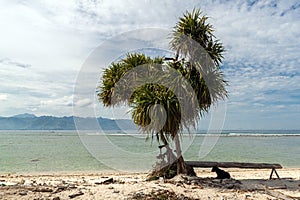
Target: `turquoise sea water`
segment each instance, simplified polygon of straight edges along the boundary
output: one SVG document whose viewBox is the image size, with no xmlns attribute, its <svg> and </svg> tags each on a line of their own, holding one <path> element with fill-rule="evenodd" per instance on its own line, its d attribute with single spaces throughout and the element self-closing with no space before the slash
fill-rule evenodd
<svg viewBox="0 0 300 200">
<path fill-rule="evenodd" d="M 0 173 L 24 172 L 75 171 L 101 171 L 114 169 L 124 171 L 150 171 L 159 152 L 157 142 L 149 140 L 147 143 L 144 135 L 136 134 L 131 135 L 110 133 L 108 134 L 98 134 L 91 131 L 79 134 L 75 131 L 0 131 Z M 240 132 L 226 131 L 221 136 L 213 134 L 200 134 L 182 137 L 182 145 L 185 160 L 227 161 L 246 162 L 256 162 L 279 163 L 286 167 L 300 167 L 300 131 L 246 131 Z"/>
</svg>

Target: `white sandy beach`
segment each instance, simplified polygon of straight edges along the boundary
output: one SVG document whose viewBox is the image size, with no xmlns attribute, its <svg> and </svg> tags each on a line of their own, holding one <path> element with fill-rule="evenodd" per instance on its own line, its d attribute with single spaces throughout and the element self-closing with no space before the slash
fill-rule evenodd
<svg viewBox="0 0 300 200">
<path fill-rule="evenodd" d="M 212 178 L 216 175 L 209 170 L 211 169 L 196 170 L 198 178 L 191 178 L 178 176 L 170 180 L 164 180 L 162 179 L 150 182 L 146 181 L 147 174 L 139 173 L 94 172 L 56 173 L 28 174 L 1 174 L 0 199 L 47 199 L 51 200 L 68 199 L 171 199 L 237 199 L 300 199 L 300 168 L 286 168 L 277 170 L 281 179 L 268 180 L 271 170 L 226 169 L 234 179 L 221 181 Z"/>
</svg>

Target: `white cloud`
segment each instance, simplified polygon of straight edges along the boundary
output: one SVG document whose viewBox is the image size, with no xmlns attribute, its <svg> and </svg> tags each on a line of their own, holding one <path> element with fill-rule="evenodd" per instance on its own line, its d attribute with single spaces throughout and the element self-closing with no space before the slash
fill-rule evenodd
<svg viewBox="0 0 300 200">
<path fill-rule="evenodd" d="M 297 3 L 297 1 L 257 1 L 251 6 L 247 3 L 250 1 L 229 1 L 229 2 L 217 4 L 212 3 L 208 4 L 208 8 L 205 9 L 209 16 L 213 16 L 211 20 L 215 25 L 217 34 L 221 38 L 228 50 L 226 58 L 229 62 L 240 61 L 242 60 L 251 63 L 263 62 L 267 60 L 273 62 L 294 60 L 297 52 L 300 50 L 299 44 L 299 19 L 298 10 L 291 10 L 287 16 L 281 16 L 281 13 L 288 8 Z"/>
<path fill-rule="evenodd" d="M 48 106 L 46 107 L 51 106 L 72 106 L 72 104 L 73 96 L 62 96 L 64 97 L 59 97 L 57 98 L 53 97 L 50 99 L 40 101 L 40 105 L 43 106 Z"/>
<path fill-rule="evenodd" d="M 79 107 L 86 107 L 91 105 L 92 103 L 92 101 L 90 99 L 86 98 L 78 100 L 75 102 L 74 103 L 75 105 Z"/>
<path fill-rule="evenodd" d="M 23 68 L 27 68 L 30 67 L 30 64 L 23 63 L 10 60 L 9 58 L 2 58 L 4 59 L 0 59 L 0 64 L 5 65 L 10 65 Z"/>
<path fill-rule="evenodd" d="M 7 94 L 1 94 L 0 92 L 0 101 L 4 101 L 7 100 L 8 96 Z"/>
</svg>

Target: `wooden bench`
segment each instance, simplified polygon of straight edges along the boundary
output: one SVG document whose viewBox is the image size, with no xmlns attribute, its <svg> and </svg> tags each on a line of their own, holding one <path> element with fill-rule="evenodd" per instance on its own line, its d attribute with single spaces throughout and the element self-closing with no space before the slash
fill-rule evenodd
<svg viewBox="0 0 300 200">
<path fill-rule="evenodd" d="M 192 167 L 196 167 L 209 168 L 213 167 L 228 168 L 237 168 L 256 169 L 272 169 L 270 176 L 270 179 L 272 179 L 272 176 L 274 172 L 279 180 L 280 178 L 276 170 L 276 169 L 280 169 L 283 167 L 279 164 L 275 164 L 261 163 L 251 163 L 233 162 L 219 162 L 201 161 L 186 161 L 186 164 Z"/>
</svg>

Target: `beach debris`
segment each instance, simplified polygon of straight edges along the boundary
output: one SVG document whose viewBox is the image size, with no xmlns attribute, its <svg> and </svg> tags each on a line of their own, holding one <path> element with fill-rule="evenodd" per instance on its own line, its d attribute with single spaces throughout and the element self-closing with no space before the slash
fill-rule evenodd
<svg viewBox="0 0 300 200">
<path fill-rule="evenodd" d="M 35 189 L 31 191 L 35 192 L 53 192 L 53 189 L 49 188 L 35 188 Z"/>
<path fill-rule="evenodd" d="M 76 189 L 78 187 L 74 184 L 69 184 L 66 186 L 70 189 Z"/>
<path fill-rule="evenodd" d="M 21 191 L 20 190 L 19 195 L 23 196 L 27 195 L 27 192 L 25 191 Z"/>
<path fill-rule="evenodd" d="M 57 188 L 52 192 L 55 193 L 59 193 L 67 189 L 67 186 L 57 186 Z"/>
<path fill-rule="evenodd" d="M 71 199 L 76 197 L 79 196 L 83 195 L 85 194 L 81 191 L 78 192 L 73 194 L 68 195 L 70 196 L 68 197 L 71 198 Z"/>
<path fill-rule="evenodd" d="M 131 194 L 130 195 L 130 199 L 137 200 L 145 200 L 143 199 L 152 200 L 161 200 L 166 199 L 166 200 L 170 199 L 175 200 L 193 200 L 195 199 L 186 196 L 182 194 L 177 194 L 173 191 L 162 189 L 154 189 L 149 193 L 147 194 L 142 192 L 138 192 Z"/>
<path fill-rule="evenodd" d="M 100 181 L 94 182 L 94 184 L 99 185 L 106 185 L 114 183 L 114 184 L 118 183 L 116 184 L 124 184 L 125 182 L 121 180 L 117 179 L 119 180 L 112 179 L 114 178 L 110 178 L 103 181 Z"/>
<path fill-rule="evenodd" d="M 162 183 L 164 183 L 164 177 L 159 177 L 159 181 Z"/>
<path fill-rule="evenodd" d="M 25 186 L 32 186 L 32 182 L 29 180 L 25 180 L 23 184 Z"/>
<path fill-rule="evenodd" d="M 106 184 L 110 184 L 115 182 L 116 181 L 112 178 L 109 178 L 101 182 L 95 182 L 96 185 Z"/>
<path fill-rule="evenodd" d="M 109 184 L 114 182 L 114 179 L 112 178 L 110 178 L 102 182 L 105 184 Z"/>
<path fill-rule="evenodd" d="M 14 186 L 19 184 L 12 182 L 8 182 L 2 181 L 4 182 L 0 182 L 0 186 Z"/>
<path fill-rule="evenodd" d="M 134 193 L 132 198 L 135 199 L 142 199 L 143 196 L 144 198 L 145 194 L 142 192 L 137 192 L 135 193 Z"/>
</svg>

